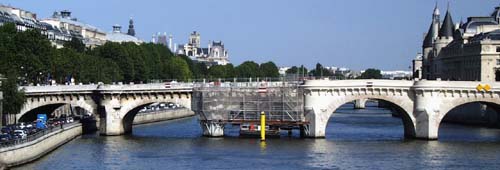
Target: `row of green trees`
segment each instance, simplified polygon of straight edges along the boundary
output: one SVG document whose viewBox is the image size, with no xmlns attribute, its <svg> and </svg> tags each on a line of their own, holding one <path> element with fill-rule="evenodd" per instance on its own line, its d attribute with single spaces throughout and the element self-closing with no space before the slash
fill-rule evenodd
<svg viewBox="0 0 500 170">
<path fill-rule="evenodd" d="M 82 42 L 76 39 L 66 43 L 62 49 L 56 49 L 38 30 L 30 30 L 22 32 L 18 32 L 13 24 L 7 24 L 0 27 L 0 73 L 7 74 L 15 74 L 22 83 L 32 84 L 45 83 L 49 79 L 56 80 L 57 83 L 63 83 L 72 78 L 78 83 L 93 83 L 102 82 L 106 83 L 117 82 L 148 82 L 152 80 L 165 80 L 169 79 L 184 80 L 207 78 L 257 77 L 279 77 L 278 67 L 272 62 L 258 64 L 251 61 L 247 61 L 236 67 L 232 65 L 207 67 L 204 63 L 194 62 L 189 57 L 181 55 L 174 55 L 166 46 L 150 43 L 145 43 L 138 45 L 134 43 L 117 43 L 109 42 L 103 45 L 91 49 L 86 47 Z"/>
<path fill-rule="evenodd" d="M 356 77 L 346 77 L 342 74 L 335 73 L 328 69 L 324 67 L 319 63 L 317 63 L 315 69 L 308 71 L 309 70 L 302 65 L 300 67 L 294 66 L 287 70 L 285 74 L 293 74 L 301 76 L 305 76 L 322 77 L 334 77 L 337 79 L 382 79 L 382 75 L 380 70 L 372 68 L 370 68 L 366 70 L 360 76 Z"/>
</svg>

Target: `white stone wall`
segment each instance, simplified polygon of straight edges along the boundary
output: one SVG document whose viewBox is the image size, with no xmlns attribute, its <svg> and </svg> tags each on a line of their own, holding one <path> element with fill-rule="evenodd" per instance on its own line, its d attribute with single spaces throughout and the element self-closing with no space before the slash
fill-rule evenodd
<svg viewBox="0 0 500 170">
<path fill-rule="evenodd" d="M 11 147 L 4 148 L 0 148 L 0 163 L 6 164 L 8 166 L 13 166 L 23 164 L 37 159 L 67 142 L 82 134 L 82 128 L 81 124 L 76 124 L 73 126 L 64 128 L 64 130 L 59 130 L 38 139 L 31 142 Z"/>
</svg>

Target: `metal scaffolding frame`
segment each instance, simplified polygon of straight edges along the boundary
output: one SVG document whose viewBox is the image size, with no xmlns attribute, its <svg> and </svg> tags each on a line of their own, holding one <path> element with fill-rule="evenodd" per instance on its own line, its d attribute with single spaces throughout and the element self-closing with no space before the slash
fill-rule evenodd
<svg viewBox="0 0 500 170">
<path fill-rule="evenodd" d="M 198 113 L 201 121 L 218 122 L 236 124 L 240 124 L 260 121 L 260 113 L 265 112 L 268 124 L 273 126 L 288 127 L 307 124 L 304 117 L 304 97 L 298 81 L 277 81 L 275 82 L 228 82 L 220 83 L 220 82 L 197 84 L 194 88 L 193 105 L 193 110 Z"/>
</svg>

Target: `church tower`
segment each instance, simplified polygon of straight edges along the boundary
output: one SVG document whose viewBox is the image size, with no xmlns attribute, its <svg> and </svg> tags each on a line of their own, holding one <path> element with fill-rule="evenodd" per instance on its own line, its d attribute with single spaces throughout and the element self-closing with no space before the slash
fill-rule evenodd
<svg viewBox="0 0 500 170">
<path fill-rule="evenodd" d="M 432 65 L 432 61 L 435 56 L 436 56 L 434 52 L 434 46 L 438 38 L 440 27 L 440 12 L 436 2 L 436 5 L 434 9 L 432 17 L 432 21 L 428 31 L 424 39 L 422 47 L 422 61 L 423 59 L 422 68 L 422 74 L 423 78 L 427 79 L 431 78 L 430 74 L 431 74 Z"/>
<path fill-rule="evenodd" d="M 135 36 L 135 31 L 133 23 L 134 24 L 132 17 L 131 19 L 130 17 L 129 24 L 129 28 L 127 34 L 131 36 Z"/>
<path fill-rule="evenodd" d="M 198 32 L 194 31 L 192 31 L 194 32 L 190 34 L 189 41 L 189 45 L 190 43 L 193 47 L 197 48 L 200 48 L 200 34 Z"/>
<path fill-rule="evenodd" d="M 438 38 L 434 46 L 434 54 L 436 57 L 433 58 L 440 58 L 439 57 L 442 49 L 445 47 L 454 40 L 455 25 L 454 24 L 452 20 L 451 14 L 448 7 L 444 20 L 439 31 L 439 33 Z M 432 63 L 431 70 L 433 75 L 432 76 L 433 79 L 440 78 L 443 71 L 442 69 L 441 71 L 442 65 L 442 64 L 439 59 L 438 59 Z"/>
</svg>

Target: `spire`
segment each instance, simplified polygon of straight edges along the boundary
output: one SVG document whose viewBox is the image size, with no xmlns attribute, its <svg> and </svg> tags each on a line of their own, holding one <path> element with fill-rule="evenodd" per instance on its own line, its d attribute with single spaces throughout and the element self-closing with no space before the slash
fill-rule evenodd
<svg viewBox="0 0 500 170">
<path fill-rule="evenodd" d="M 440 15 L 440 12 L 438 7 L 438 3 L 436 0 L 436 2 L 433 15 Z"/>
<path fill-rule="evenodd" d="M 133 18 L 131 17 L 129 21 L 129 28 L 127 34 L 131 36 L 135 36 L 135 31 L 133 23 L 134 24 L 133 22 Z"/>
<path fill-rule="evenodd" d="M 439 37 L 452 37 L 453 35 L 454 30 L 454 26 L 451 15 L 449 11 L 449 6 L 448 9 L 446 13 L 445 18 L 442 25 L 440 30 L 439 31 Z"/>
<path fill-rule="evenodd" d="M 422 47 L 424 48 L 433 47 L 433 36 L 434 38 L 433 31 L 433 24 L 431 24 L 429 30 L 426 35 L 424 39 Z"/>
</svg>

